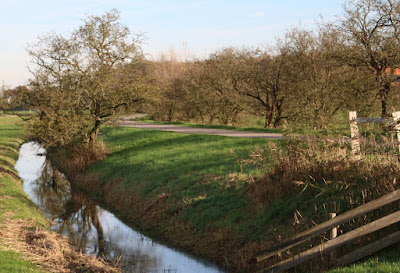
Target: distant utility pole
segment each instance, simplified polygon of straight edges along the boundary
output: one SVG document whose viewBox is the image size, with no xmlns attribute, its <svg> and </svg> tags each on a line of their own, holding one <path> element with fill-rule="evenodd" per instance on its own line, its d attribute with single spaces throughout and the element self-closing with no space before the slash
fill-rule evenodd
<svg viewBox="0 0 400 273">
<path fill-rule="evenodd" d="M 184 60 L 186 63 L 187 59 L 187 42 L 185 41 L 181 44 L 183 44 L 184 50 Z"/>
</svg>

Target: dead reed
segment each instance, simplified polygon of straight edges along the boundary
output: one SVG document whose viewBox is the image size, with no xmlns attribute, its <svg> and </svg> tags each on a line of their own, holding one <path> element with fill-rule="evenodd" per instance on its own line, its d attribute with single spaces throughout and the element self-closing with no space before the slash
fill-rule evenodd
<svg viewBox="0 0 400 273">
<path fill-rule="evenodd" d="M 120 272 L 117 268 L 107 264 L 92 256 L 84 255 L 73 250 L 66 237 L 56 233 L 34 227 L 33 222 L 26 220 L 8 220 L 6 225 L 0 226 L 0 239 L 2 248 L 6 250 L 16 251 L 24 256 L 28 260 L 36 264 L 40 264 L 46 271 L 59 273 L 86 272 L 101 272 L 105 273 L 112 272 Z"/>
<path fill-rule="evenodd" d="M 100 138 L 93 147 L 86 145 L 88 144 L 75 143 L 70 145 L 66 147 L 63 147 L 48 151 L 53 164 L 61 171 L 68 174 L 70 176 L 75 175 L 79 173 L 83 173 L 89 167 L 94 164 L 94 163 L 103 159 L 109 154 L 104 143 Z"/>
<path fill-rule="evenodd" d="M 399 178 L 400 171 L 399 156 L 397 149 L 397 141 L 386 137 L 379 137 L 371 136 L 362 140 L 361 149 L 362 153 L 361 160 L 354 160 L 352 156 L 349 142 L 344 138 L 295 138 L 289 139 L 283 144 L 272 144 L 266 148 L 253 151 L 249 159 L 245 160 L 245 164 L 254 164 L 265 169 L 265 176 L 261 179 L 250 185 L 248 190 L 249 194 L 255 198 L 256 203 L 262 205 L 277 199 L 289 196 L 296 192 L 300 193 L 312 188 L 321 193 L 327 191 L 334 193 L 341 192 L 345 195 L 355 191 L 369 193 L 370 198 L 376 198 L 394 189 Z"/>
</svg>

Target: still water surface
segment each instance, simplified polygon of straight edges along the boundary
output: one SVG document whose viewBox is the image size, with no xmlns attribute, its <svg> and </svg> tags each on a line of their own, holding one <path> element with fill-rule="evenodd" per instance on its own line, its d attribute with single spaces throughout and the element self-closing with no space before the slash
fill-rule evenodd
<svg viewBox="0 0 400 273">
<path fill-rule="evenodd" d="M 79 247 L 84 253 L 104 257 L 108 260 L 120 260 L 123 272 L 146 273 L 212 273 L 223 272 L 214 266 L 203 261 L 162 245 L 135 231 L 123 223 L 112 214 L 99 206 L 82 193 L 74 189 L 64 175 L 52 168 L 50 163 L 46 158 L 44 149 L 37 142 L 27 142 L 21 146 L 18 159 L 15 168 L 24 182 L 24 189 L 32 201 L 43 210 L 45 214 L 53 223 L 51 229 L 68 236 L 75 246 Z"/>
</svg>

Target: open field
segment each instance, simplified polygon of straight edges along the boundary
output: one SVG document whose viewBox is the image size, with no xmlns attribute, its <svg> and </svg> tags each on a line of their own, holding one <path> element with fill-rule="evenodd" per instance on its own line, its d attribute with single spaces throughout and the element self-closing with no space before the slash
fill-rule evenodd
<svg viewBox="0 0 400 273">
<path fill-rule="evenodd" d="M 368 183 L 383 183 L 384 177 L 377 182 L 365 182 L 358 172 L 364 172 L 367 180 L 379 171 L 384 172 L 379 166 L 359 165 L 351 176 L 345 162 L 341 168 L 343 173 L 333 177 L 337 182 L 324 183 L 322 178 L 331 175 L 329 162 L 321 162 L 321 170 L 304 169 L 298 175 L 308 174 L 315 177 L 315 181 L 309 178 L 303 181 L 303 186 L 279 185 L 281 180 L 276 177 L 274 189 L 276 194 L 267 201 L 260 199 L 263 188 L 256 187 L 271 162 L 268 158 L 268 151 L 284 142 L 267 140 L 234 138 L 202 135 L 193 135 L 129 128 L 108 127 L 102 129 L 101 136 L 111 154 L 105 159 L 92 166 L 88 174 L 81 177 L 76 177 L 82 187 L 132 225 L 144 232 L 173 245 L 209 259 L 223 266 L 230 272 L 252 272 L 266 266 L 267 264 L 256 265 L 252 258 L 255 253 L 316 223 L 325 221 L 329 212 L 336 211 L 342 213 L 363 202 L 361 195 L 362 189 L 373 192 Z M 320 263 L 314 262 L 298 267 L 298 272 L 320 271 Z M 249 161 L 261 148 L 265 148 L 260 165 L 254 164 Z M 378 268 L 385 264 L 366 261 L 360 268 Z M 377 256 L 384 261 L 389 254 L 382 252 Z M 336 272 L 349 272 L 348 269 L 336 269 Z M 394 268 L 398 264 L 392 264 L 389 268 Z M 317 238 L 314 243 L 320 242 L 321 238 Z M 349 206 L 349 200 L 356 203 Z M 292 169 L 288 165 L 287 172 Z M 302 250 L 304 246 L 294 250 Z"/>
</svg>

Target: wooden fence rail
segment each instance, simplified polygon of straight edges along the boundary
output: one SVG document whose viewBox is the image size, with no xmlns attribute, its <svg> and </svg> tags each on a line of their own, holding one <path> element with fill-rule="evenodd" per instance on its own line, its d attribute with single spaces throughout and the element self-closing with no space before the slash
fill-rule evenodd
<svg viewBox="0 0 400 273">
<path fill-rule="evenodd" d="M 333 218 L 325 222 L 284 241 L 277 245 L 256 254 L 256 258 L 258 262 L 266 259 L 280 252 L 290 248 L 331 229 L 374 210 L 398 200 L 400 200 L 400 190 L 396 190 L 386 195 L 365 204 L 343 214 Z M 320 245 L 303 252 L 270 267 L 262 272 L 279 272 L 291 268 L 320 254 L 325 251 L 334 249 L 363 236 L 371 233 L 400 221 L 400 211 L 396 212 L 342 235 L 334 238 Z M 368 249 L 361 250 L 348 256 L 342 257 L 338 260 L 342 266 L 344 263 L 353 262 L 355 257 L 366 256 L 380 249 L 374 245 L 364 247 Z M 383 240 L 384 241 L 377 241 L 376 244 L 382 247 L 390 242 Z M 397 233 L 385 240 L 397 238 Z M 400 241 L 400 236 L 398 240 Z"/>
</svg>

